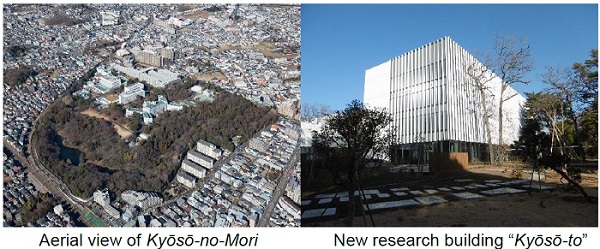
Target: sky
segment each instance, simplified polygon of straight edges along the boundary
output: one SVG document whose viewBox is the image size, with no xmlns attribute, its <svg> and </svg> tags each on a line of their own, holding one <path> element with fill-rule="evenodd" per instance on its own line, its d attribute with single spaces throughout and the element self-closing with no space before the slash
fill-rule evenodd
<svg viewBox="0 0 600 249">
<path fill-rule="evenodd" d="M 540 79 L 548 66 L 557 67 L 569 67 L 576 62 L 583 62 L 590 57 L 590 50 L 598 48 L 598 4 L 567 5 L 563 4 L 496 5 L 488 4 L 434 4 L 424 5 L 394 4 L 356 5 L 352 4 L 332 5 L 320 5 L 302 4 L 301 9 L 301 48 L 302 64 L 301 103 L 306 104 L 328 105 L 332 110 L 341 110 L 354 99 L 362 100 L 365 70 L 426 44 L 448 36 L 473 55 L 492 50 L 496 35 L 524 37 L 530 46 L 535 64 L 534 70 L 528 73 L 529 84 L 517 84 L 513 86 L 519 93 L 540 91 L 547 87 Z"/>
</svg>

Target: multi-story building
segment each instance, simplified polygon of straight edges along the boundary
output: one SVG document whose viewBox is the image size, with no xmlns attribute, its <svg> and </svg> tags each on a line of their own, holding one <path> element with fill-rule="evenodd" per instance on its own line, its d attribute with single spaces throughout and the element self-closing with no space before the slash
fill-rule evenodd
<svg viewBox="0 0 600 249">
<path fill-rule="evenodd" d="M 148 68 L 141 71 L 140 70 L 139 79 L 147 82 L 154 87 L 163 88 L 167 85 L 172 83 L 176 83 L 181 81 L 179 74 L 168 71 L 170 70 L 152 68 Z"/>
<path fill-rule="evenodd" d="M 105 206 L 110 204 L 110 199 L 108 191 L 106 190 L 100 191 L 102 190 L 96 190 L 93 194 L 93 200 L 101 206 Z"/>
<path fill-rule="evenodd" d="M 142 114 L 143 121 L 145 125 L 147 125 L 153 123 L 153 119 L 154 119 L 152 115 L 150 113 L 144 112 Z"/>
<path fill-rule="evenodd" d="M 202 153 L 217 160 L 222 156 L 223 152 L 222 150 L 215 145 L 202 139 L 197 142 L 196 150 Z"/>
<path fill-rule="evenodd" d="M 154 193 L 149 193 L 139 192 L 131 190 L 125 190 L 121 195 L 121 199 L 130 205 L 134 206 L 138 206 L 142 209 L 146 209 L 153 206 L 160 204 L 164 200 L 158 194 Z"/>
<path fill-rule="evenodd" d="M 157 67 L 161 67 L 163 66 L 163 62 L 162 57 L 158 52 L 150 50 L 143 50 L 134 54 L 137 62 L 140 63 L 151 66 Z"/>
<path fill-rule="evenodd" d="M 207 169 L 187 159 L 182 160 L 181 169 L 182 170 L 200 179 L 205 177 L 207 173 Z"/>
<path fill-rule="evenodd" d="M 185 186 L 191 189 L 195 187 L 197 182 L 196 178 L 185 172 L 179 171 L 176 176 L 176 180 L 181 183 Z"/>
<path fill-rule="evenodd" d="M 282 196 L 279 200 L 278 205 L 279 203 L 280 207 L 290 214 L 296 219 L 300 219 L 300 215 L 301 211 L 299 206 L 296 203 L 286 196 Z"/>
<path fill-rule="evenodd" d="M 148 113 L 149 113 L 155 116 L 162 112 L 166 111 L 167 109 L 168 102 L 166 98 L 164 96 L 160 95 L 159 95 L 157 101 L 145 101 L 143 104 L 143 112 Z"/>
<path fill-rule="evenodd" d="M 196 163 L 201 166 L 206 167 L 204 168 L 210 169 L 212 168 L 215 162 L 215 160 L 214 159 L 194 150 L 189 150 L 187 154 L 187 159 L 188 159 Z"/>
<path fill-rule="evenodd" d="M 158 69 L 153 67 L 147 68 L 140 70 L 130 67 L 126 67 L 119 65 L 113 62 L 110 66 L 114 69 L 131 77 L 137 78 L 141 81 L 145 81 L 153 87 L 164 88 L 166 85 L 179 82 L 181 81 L 180 75 L 165 69 Z"/>
<path fill-rule="evenodd" d="M 122 104 L 126 104 L 131 102 L 135 100 L 137 96 L 145 97 L 144 85 L 141 83 L 136 83 L 131 85 L 127 86 L 124 87 L 124 91 L 120 94 L 119 95 L 119 103 Z"/>
<path fill-rule="evenodd" d="M 427 151 L 446 152 L 469 152 L 469 159 L 489 160 L 487 150 L 483 108 L 482 99 L 478 92 L 472 75 L 477 72 L 471 68 L 485 68 L 476 58 L 447 36 L 401 55 L 365 71 L 364 102 L 368 107 L 383 108 L 393 116 L 389 132 L 394 133 L 398 149 L 393 153 L 394 158 L 413 156 L 422 144 Z M 524 102 L 524 98 L 509 86 L 504 96 L 514 96 L 504 102 L 503 139 L 505 144 L 509 144 L 518 138 L 520 105 Z M 486 85 L 491 91 L 486 97 L 491 116 L 490 120 L 493 142 L 498 144 L 498 114 L 499 92 L 503 82 L 491 72 L 485 75 L 489 80 Z"/>
</svg>

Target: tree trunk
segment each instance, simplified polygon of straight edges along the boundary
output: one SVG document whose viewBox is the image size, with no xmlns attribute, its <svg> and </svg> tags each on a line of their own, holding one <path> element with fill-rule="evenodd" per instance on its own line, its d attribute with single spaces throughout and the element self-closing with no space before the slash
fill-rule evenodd
<svg viewBox="0 0 600 249">
<path fill-rule="evenodd" d="M 348 189 L 348 198 L 349 196 L 348 207 L 347 219 L 346 223 L 348 227 L 353 227 L 354 225 L 354 219 L 356 207 L 355 208 L 356 204 L 355 198 L 356 200 L 354 193 L 356 189 L 356 180 L 354 176 L 354 171 L 350 171 L 348 177 L 348 182 L 349 180 Z"/>
<path fill-rule="evenodd" d="M 571 179 L 566 172 L 563 171 L 557 167 L 553 166 L 550 166 L 551 169 L 558 173 L 571 184 L 577 188 L 578 190 L 584 197 L 587 201 L 589 203 L 594 203 L 593 199 L 589 196 L 583 188 L 576 182 Z"/>
<path fill-rule="evenodd" d="M 572 107 L 569 107 L 569 116 L 574 126 L 574 142 L 577 147 L 577 155 L 581 157 L 582 160 L 585 160 L 585 153 L 583 149 L 583 147 L 580 141 L 579 124 L 578 126 L 577 118 L 575 114 L 575 112 Z"/>
<path fill-rule="evenodd" d="M 490 125 L 489 120 L 489 114 L 486 101 L 484 89 L 480 88 L 479 91 L 480 91 L 480 95 L 482 99 L 483 108 L 484 112 L 484 121 L 487 135 L 488 151 L 489 151 L 490 163 L 492 165 L 494 164 L 493 147 L 492 142 Z"/>
<path fill-rule="evenodd" d="M 500 96 L 499 106 L 498 115 L 498 123 L 499 125 L 498 130 L 499 134 L 498 143 L 498 153 L 499 159 L 498 164 L 502 164 L 504 154 L 502 150 L 503 144 L 503 113 L 504 93 L 507 85 L 503 84 L 501 87 Z"/>
</svg>

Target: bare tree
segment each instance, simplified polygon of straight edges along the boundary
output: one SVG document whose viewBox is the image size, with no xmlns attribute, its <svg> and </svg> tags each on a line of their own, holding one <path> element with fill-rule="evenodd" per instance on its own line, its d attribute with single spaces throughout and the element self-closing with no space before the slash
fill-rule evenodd
<svg viewBox="0 0 600 249">
<path fill-rule="evenodd" d="M 504 96 L 508 87 L 518 83 L 526 84 L 530 82 L 526 78 L 527 73 L 533 69 L 534 62 L 533 61 L 530 47 L 523 37 L 519 38 L 512 36 L 505 37 L 497 34 L 493 51 L 489 56 L 486 56 L 485 63 L 487 67 L 502 80 L 502 84 L 499 95 L 498 116 L 498 142 L 499 148 L 503 148 L 503 104 L 518 94 Z M 505 153 L 499 150 L 499 156 Z"/>
<path fill-rule="evenodd" d="M 465 70 L 467 74 L 473 81 L 468 81 L 476 90 L 477 97 L 473 98 L 476 102 L 475 105 L 481 105 L 483 110 L 483 116 L 488 147 L 490 162 L 492 164 L 494 164 L 494 157 L 490 123 L 491 113 L 491 108 L 492 102 L 490 98 L 492 94 L 491 91 L 491 82 L 493 78 L 493 74 L 490 70 L 480 63 L 476 61 L 466 66 Z M 471 110 L 474 112 L 476 110 Z"/>
<path fill-rule="evenodd" d="M 551 137 L 551 141 L 550 153 L 554 153 L 553 149 L 556 145 L 559 149 L 560 155 L 564 155 L 564 129 L 561 125 L 564 120 L 563 111 L 565 107 L 562 98 L 556 93 L 544 92 L 546 93 L 527 93 L 528 98 L 526 106 L 528 109 L 528 115 L 539 119 L 549 130 Z"/>
<path fill-rule="evenodd" d="M 551 87 L 546 91 L 553 93 L 561 98 L 562 98 L 562 106 L 561 111 L 564 111 L 563 116 L 573 122 L 574 134 L 573 133 L 574 143 L 577 147 L 577 156 L 584 156 L 583 148 L 580 142 L 579 116 L 580 112 L 576 111 L 582 109 L 581 103 L 577 101 L 577 91 L 581 86 L 582 84 L 574 73 L 572 69 L 566 68 L 548 67 L 542 77 L 544 83 Z"/>
<path fill-rule="evenodd" d="M 301 119 L 307 121 L 327 115 L 331 114 L 333 112 L 330 107 L 331 106 L 320 104 L 303 103 L 301 107 Z"/>
</svg>

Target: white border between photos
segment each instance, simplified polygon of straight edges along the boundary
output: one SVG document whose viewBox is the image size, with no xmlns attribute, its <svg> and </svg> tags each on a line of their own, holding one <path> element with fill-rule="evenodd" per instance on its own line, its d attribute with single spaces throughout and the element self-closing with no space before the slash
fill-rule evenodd
<svg viewBox="0 0 600 249">
<path fill-rule="evenodd" d="M 373 243 L 374 237 L 388 237 L 399 238 L 436 236 L 439 240 L 439 248 L 464 248 L 468 246 L 452 247 L 446 247 L 444 239 L 445 235 L 461 237 L 467 235 L 484 237 L 502 237 L 502 247 L 496 245 L 478 246 L 473 245 L 468 248 L 587 248 L 596 248 L 600 243 L 600 228 L 564 228 L 560 227 L 544 228 L 488 228 L 482 227 L 458 228 L 454 227 L 430 228 L 409 228 L 405 227 L 391 228 L 301 228 L 244 228 L 236 229 L 214 228 L 6 228 L 0 227 L 0 248 L 47 248 L 39 245 L 44 233 L 48 236 L 77 236 L 81 234 L 84 238 L 84 245 L 78 248 L 95 248 L 90 246 L 86 237 L 105 236 L 122 238 L 121 244 L 118 248 L 160 248 L 151 244 L 147 246 L 148 237 L 157 234 L 163 238 L 167 238 L 171 235 L 186 238 L 190 235 L 199 240 L 204 236 L 221 238 L 223 241 L 229 233 L 232 237 L 239 233 L 241 236 L 258 237 L 256 245 L 246 247 L 271 248 L 314 248 L 357 247 L 374 248 Z M 349 237 L 367 237 L 368 241 L 365 246 L 335 245 L 335 234 L 339 237 L 344 235 L 347 241 Z M 255 1 L 242 0 L 240 1 L 226 1 L 222 3 L 324 3 L 316 0 L 296 1 L 275 1 L 271 0 Z M 536 239 L 541 236 L 544 243 L 547 238 L 555 239 L 559 235 L 563 240 L 559 246 L 535 246 Z M 166 1 L 151 0 L 147 1 L 116 0 L 100 1 L 94 0 L 90 3 L 165 3 Z M 368 3 L 457 3 L 456 1 L 395 1 L 375 0 Z M 576 236 L 585 236 L 580 246 L 569 246 L 564 241 L 568 241 L 570 235 Z M 126 242 L 129 237 L 141 237 L 141 246 L 128 246 Z M 565 1 L 526 1 L 530 3 L 569 3 Z M 516 238 L 510 238 L 524 235 L 533 241 L 533 245 L 528 247 L 526 238 L 522 237 L 518 242 Z M 365 1 L 340 1 L 330 0 L 326 3 L 360 3 Z M 62 0 L 53 3 L 82 3 L 82 1 Z M 598 0 L 581 0 L 576 3 L 598 3 Z M 32 3 L 33 1 L 9 1 L 2 3 Z M 459 1 L 458 3 L 487 3 L 480 1 Z M 524 3 L 518 0 L 501 1 L 503 3 Z M 208 2 L 206 1 L 174 1 L 187 3 L 194 2 Z M 224 244 L 220 244 L 215 248 L 226 248 Z M 165 245 L 161 248 L 176 248 Z M 69 248 L 72 246 L 54 247 L 57 248 Z M 195 243 L 191 248 L 201 246 Z M 415 248 L 427 248 L 427 245 Z M 0 194 L 0 202 L 4 198 Z M 0 36 L 3 40 L 3 30 Z M 0 22 L 3 27 L 3 18 Z M 499 4 L 500 1 L 492 1 Z"/>
</svg>

